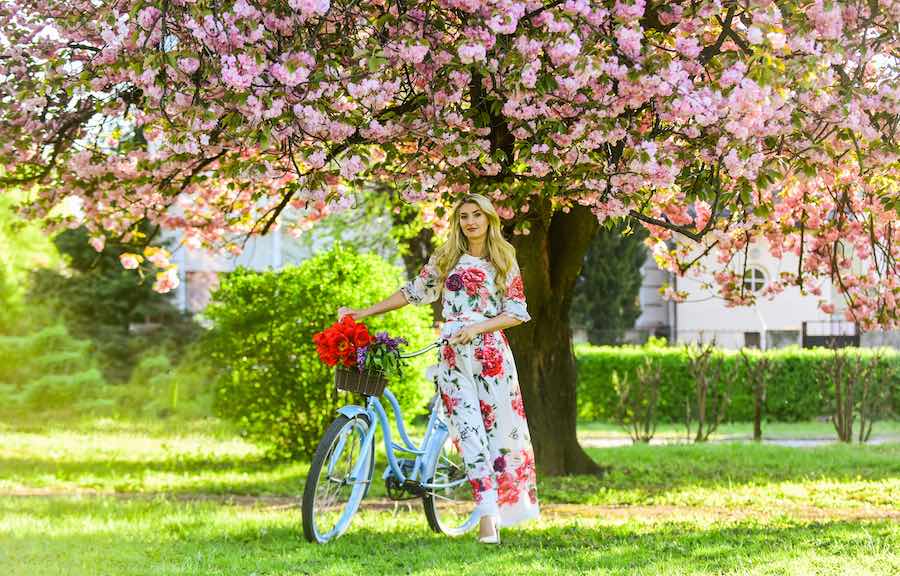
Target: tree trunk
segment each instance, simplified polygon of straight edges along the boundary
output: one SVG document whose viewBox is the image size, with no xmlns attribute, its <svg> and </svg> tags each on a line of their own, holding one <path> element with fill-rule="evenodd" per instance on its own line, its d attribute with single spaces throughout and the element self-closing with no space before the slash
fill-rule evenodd
<svg viewBox="0 0 900 576">
<path fill-rule="evenodd" d="M 695 438 L 695 442 L 703 442 L 707 439 L 704 435 L 704 429 L 706 421 L 706 404 L 708 385 L 705 376 L 699 376 L 697 384 L 698 418 L 698 430 Z"/>
<path fill-rule="evenodd" d="M 575 281 L 581 269 L 584 255 L 598 227 L 597 220 L 589 210 L 579 206 L 567 213 L 559 212 L 552 214 L 548 203 L 537 210 L 539 219 L 532 222 L 531 234 L 513 237 L 523 277 L 531 321 L 509 331 L 508 337 L 515 357 L 538 470 L 545 475 L 601 474 L 604 470 L 590 458 L 576 441 L 576 369 L 570 329 L 569 312 Z"/>
<path fill-rule="evenodd" d="M 402 256 L 408 278 L 415 278 L 434 250 L 432 243 L 434 232 L 432 228 L 424 227 L 414 236 L 404 240 L 407 250 Z M 407 209 L 398 214 L 393 214 L 393 221 L 395 225 L 409 225 L 420 215 L 418 210 Z M 431 306 L 434 319 L 439 320 L 442 316 L 442 301 L 439 297 Z"/>
</svg>

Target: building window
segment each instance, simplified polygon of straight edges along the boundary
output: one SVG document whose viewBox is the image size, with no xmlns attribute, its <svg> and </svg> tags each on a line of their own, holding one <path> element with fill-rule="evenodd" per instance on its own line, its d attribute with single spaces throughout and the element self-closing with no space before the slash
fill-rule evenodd
<svg viewBox="0 0 900 576">
<path fill-rule="evenodd" d="M 761 346 L 761 337 L 760 332 L 744 332 L 744 347 L 749 348 L 755 348 L 759 349 Z"/>
<path fill-rule="evenodd" d="M 764 288 L 766 283 L 766 276 L 762 269 L 755 267 L 750 267 L 745 272 L 743 282 L 744 289 L 753 292 L 758 292 Z"/>
<path fill-rule="evenodd" d="M 800 336 L 800 331 L 796 330 L 772 330 L 767 332 L 766 336 L 767 342 L 767 348 L 782 348 L 796 345 L 800 345 L 801 341 Z"/>
</svg>

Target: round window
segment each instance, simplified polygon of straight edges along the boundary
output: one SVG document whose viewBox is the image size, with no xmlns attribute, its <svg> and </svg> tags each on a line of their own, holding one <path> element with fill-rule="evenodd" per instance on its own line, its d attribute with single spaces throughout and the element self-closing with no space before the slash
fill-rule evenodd
<svg viewBox="0 0 900 576">
<path fill-rule="evenodd" d="M 754 292 L 758 292 L 764 288 L 766 283 L 766 277 L 764 272 L 762 269 L 755 267 L 749 267 L 745 272 L 743 281 L 744 289 Z"/>
</svg>

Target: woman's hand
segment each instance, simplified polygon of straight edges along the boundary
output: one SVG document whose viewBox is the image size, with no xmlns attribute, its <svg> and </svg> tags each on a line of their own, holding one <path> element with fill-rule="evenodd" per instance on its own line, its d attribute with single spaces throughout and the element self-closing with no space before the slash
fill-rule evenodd
<svg viewBox="0 0 900 576">
<path fill-rule="evenodd" d="M 344 316 L 351 316 L 355 320 L 360 320 L 364 315 L 362 310 L 355 309 L 348 307 L 340 307 L 337 314 L 339 322 Z"/>
<path fill-rule="evenodd" d="M 337 313 L 339 322 L 345 316 L 350 316 L 357 321 L 370 316 L 377 316 L 386 312 L 400 308 L 408 304 L 408 302 L 401 290 L 397 290 L 394 294 L 379 302 L 372 304 L 368 307 L 363 309 L 356 309 L 348 307 L 339 307 Z"/>
<path fill-rule="evenodd" d="M 480 332 L 473 326 L 465 326 L 451 336 L 450 341 L 449 339 L 450 344 L 469 344 Z"/>
</svg>

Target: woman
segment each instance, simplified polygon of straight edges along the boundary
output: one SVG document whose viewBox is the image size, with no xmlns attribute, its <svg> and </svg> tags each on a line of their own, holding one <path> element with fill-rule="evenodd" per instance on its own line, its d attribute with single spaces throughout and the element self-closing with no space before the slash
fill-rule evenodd
<svg viewBox="0 0 900 576">
<path fill-rule="evenodd" d="M 440 334 L 450 342 L 439 351 L 438 382 L 440 393 L 450 421 L 451 432 L 464 460 L 480 518 L 480 542 L 499 543 L 499 526 L 508 526 L 539 516 L 534 458 L 513 356 L 503 330 L 529 320 L 521 277 L 513 246 L 502 237 L 499 217 L 491 202 L 483 195 L 469 194 L 456 204 L 451 217 L 451 231 L 447 242 L 437 249 L 417 277 L 388 298 L 365 309 L 339 308 L 339 318 L 349 314 L 357 320 L 399 308 L 409 303 L 421 305 L 430 303 L 442 296 L 444 323 Z"/>
</svg>

